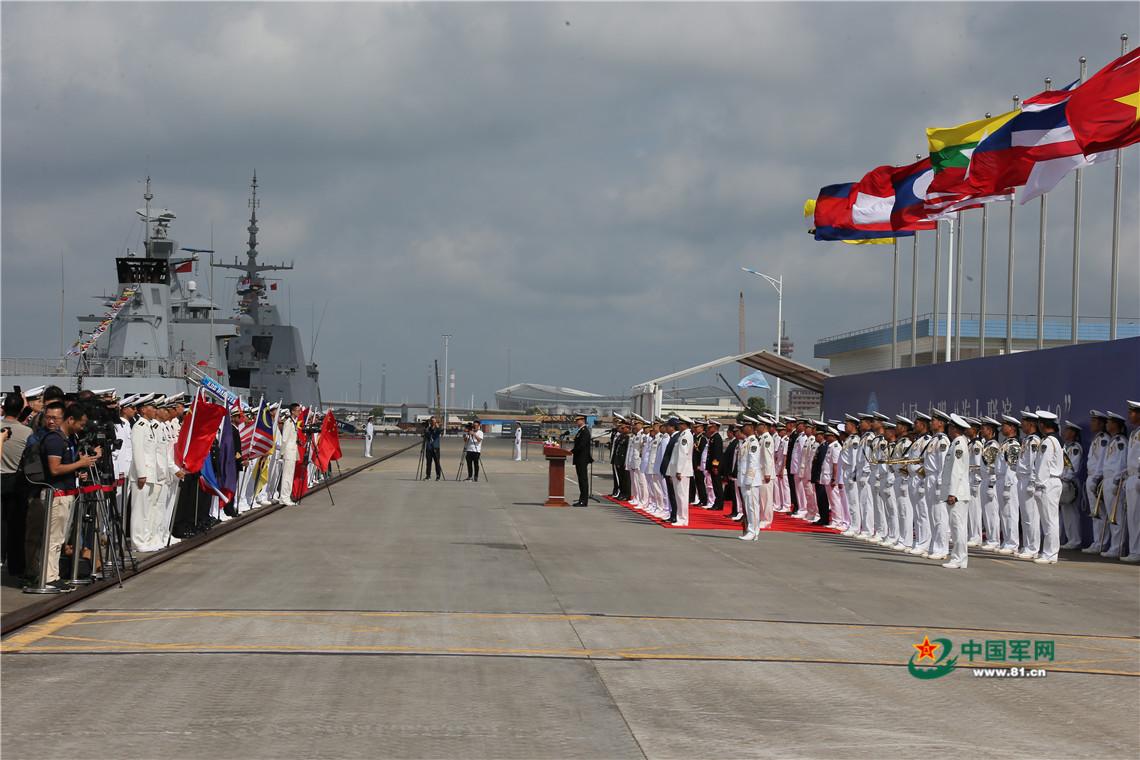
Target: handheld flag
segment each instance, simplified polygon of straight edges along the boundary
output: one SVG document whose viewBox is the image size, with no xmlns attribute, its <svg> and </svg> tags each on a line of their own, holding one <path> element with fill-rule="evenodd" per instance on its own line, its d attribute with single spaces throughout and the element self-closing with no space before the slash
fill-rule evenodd
<svg viewBox="0 0 1140 760">
<path fill-rule="evenodd" d="M 342 455 L 340 447 L 338 429 L 336 419 L 330 409 L 326 414 L 322 423 L 319 440 L 314 458 L 319 470 L 326 471 L 332 461 L 340 459 Z"/>
<path fill-rule="evenodd" d="M 204 390 L 199 389 L 194 398 L 186 423 L 182 425 L 175 448 L 174 456 L 176 465 L 185 472 L 196 473 L 202 469 L 204 461 L 208 459 L 210 449 L 215 440 L 219 428 L 226 415 L 225 407 L 208 401 Z"/>
</svg>

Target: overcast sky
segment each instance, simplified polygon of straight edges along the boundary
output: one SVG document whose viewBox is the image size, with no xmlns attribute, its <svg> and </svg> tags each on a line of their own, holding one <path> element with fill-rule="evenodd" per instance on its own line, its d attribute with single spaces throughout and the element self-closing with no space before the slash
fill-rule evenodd
<svg viewBox="0 0 1140 760">
<path fill-rule="evenodd" d="M 377 398 L 385 362 L 389 400 L 425 400 L 428 368 L 449 332 L 459 400 L 490 400 L 509 381 L 560 384 L 606 393 L 737 350 L 737 291 L 746 291 L 749 348 L 769 347 L 775 337 L 776 293 L 740 265 L 785 276 L 784 318 L 798 359 L 821 367 L 811 354 L 815 340 L 890 319 L 890 250 L 816 243 L 806 234 L 801 205 L 823 185 L 856 179 L 876 164 L 909 162 L 926 149 L 925 126 L 948 126 L 1007 109 L 1012 95 L 1034 95 L 1049 75 L 1061 86 L 1077 77 L 1079 55 L 1087 55 L 1091 73 L 1118 55 L 1121 32 L 1139 42 L 1137 5 L 1130 3 L 696 4 L 2 4 L 2 345 L 4 356 L 58 356 L 60 254 L 66 263 L 67 340 L 76 334 L 75 315 L 100 308 L 88 297 L 115 289 L 113 258 L 138 245 L 144 176 L 151 174 L 157 203 L 176 212 L 175 237 L 188 247 L 212 245 L 225 256 L 244 255 L 249 177 L 255 167 L 261 184 L 261 260 L 296 262 L 275 298 L 311 344 L 314 320 L 329 303 L 315 351 L 325 399 L 355 398 L 359 361 L 363 360 L 365 398 Z M 1086 171 L 1081 311 L 1106 316 L 1113 170 L 1110 163 Z M 1073 195 L 1071 179 L 1050 196 L 1048 313 L 1070 314 Z M 1140 315 L 1137 148 L 1126 150 L 1120 315 Z M 1038 210 L 1034 203 L 1019 210 L 1015 313 L 1035 311 Z M 991 226 L 990 310 L 1004 311 L 1006 222 L 1001 212 Z M 920 312 L 929 311 L 932 240 L 926 240 L 920 265 Z M 967 267 L 977 270 L 979 222 L 969 217 Z M 900 314 L 910 315 L 909 242 L 902 271 Z M 215 280 L 219 303 L 231 306 L 233 281 Z M 977 309 L 976 280 L 966 293 L 966 310 Z"/>
</svg>

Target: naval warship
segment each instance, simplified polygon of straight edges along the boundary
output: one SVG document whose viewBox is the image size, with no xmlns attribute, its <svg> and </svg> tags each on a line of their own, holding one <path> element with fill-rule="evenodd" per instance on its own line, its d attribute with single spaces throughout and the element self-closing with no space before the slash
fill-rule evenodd
<svg viewBox="0 0 1140 760">
<path fill-rule="evenodd" d="M 181 247 L 170 230 L 177 216 L 167 208 L 152 209 L 151 179 L 145 179 L 144 207 L 135 211 L 144 225 L 143 256 L 130 251 L 115 260 L 118 287 L 114 296 L 101 296 L 106 312 L 78 317 L 81 335 L 65 356 L 57 358 L 2 358 L 0 369 L 3 389 L 19 385 L 25 389 L 53 383 L 66 391 L 113 388 L 120 394 L 156 392 L 168 395 L 193 390 L 206 376 L 256 403 L 261 398 L 321 407 L 317 366 L 305 362 L 299 329 L 281 322 L 277 309 L 270 301 L 263 272 L 293 269 L 292 265 L 265 265 L 257 262 L 257 174 L 251 183 L 249 240 L 246 263 L 214 263 L 212 250 Z M 212 267 L 239 270 L 236 313 L 221 316 L 219 306 L 203 294 L 192 276 L 193 263 L 204 253 L 210 253 Z"/>
</svg>

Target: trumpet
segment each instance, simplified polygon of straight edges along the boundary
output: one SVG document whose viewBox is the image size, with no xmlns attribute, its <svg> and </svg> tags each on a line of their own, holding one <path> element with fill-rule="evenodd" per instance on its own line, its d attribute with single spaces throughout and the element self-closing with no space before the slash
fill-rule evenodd
<svg viewBox="0 0 1140 760">
<path fill-rule="evenodd" d="M 993 466 L 999 454 L 999 447 L 995 446 L 989 446 L 984 448 L 981 455 L 982 461 L 989 467 Z"/>
<path fill-rule="evenodd" d="M 1124 490 L 1124 486 L 1123 482 L 1119 482 L 1116 489 L 1116 493 L 1109 515 L 1109 523 L 1112 525 L 1117 525 L 1118 508 L 1121 500 L 1121 495 Z"/>
<path fill-rule="evenodd" d="M 1090 517 L 1094 518 L 1099 518 L 1100 514 L 1100 508 L 1103 492 L 1103 479 L 1097 483 L 1096 492 L 1096 497 L 1093 505 L 1090 511 Z"/>
<path fill-rule="evenodd" d="M 871 464 L 898 465 L 902 465 L 919 464 L 923 462 L 923 458 L 889 458 L 881 460 L 873 460 Z"/>
</svg>

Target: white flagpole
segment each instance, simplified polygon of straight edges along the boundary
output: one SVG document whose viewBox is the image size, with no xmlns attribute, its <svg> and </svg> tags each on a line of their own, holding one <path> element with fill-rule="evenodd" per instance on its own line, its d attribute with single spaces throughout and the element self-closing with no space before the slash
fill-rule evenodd
<svg viewBox="0 0 1140 760">
<path fill-rule="evenodd" d="M 937 333 L 937 327 L 939 307 L 941 241 L 942 230 L 941 222 L 936 220 L 932 295 L 933 293 L 933 301 L 931 317 L 931 364 L 938 363 L 939 337 Z"/>
<path fill-rule="evenodd" d="M 1117 324 L 1120 224 L 1122 187 L 1122 149 L 1116 149 L 1115 160 L 1114 211 L 1113 215 L 1110 292 L 1110 323 L 1109 338 L 1114 341 L 1117 337 Z M 1128 34 L 1121 34 L 1121 55 L 1126 54 L 1128 47 Z"/>
<path fill-rule="evenodd" d="M 1082 179 L 1083 169 L 1079 168 L 1075 170 L 1075 190 L 1073 252 L 1072 299 L 1071 310 L 1072 314 L 1071 337 L 1071 344 L 1078 344 L 1079 316 L 1079 287 L 1080 265 L 1080 232 L 1082 208 Z M 1080 66 L 1080 82 L 1084 83 L 1087 67 L 1087 57 L 1081 56 L 1079 60 Z"/>
<path fill-rule="evenodd" d="M 917 365 L 917 350 L 916 346 L 917 340 L 917 280 L 918 258 L 918 242 L 919 232 L 915 230 L 912 246 L 912 277 L 911 300 L 911 321 L 910 340 L 911 368 Z"/>
<path fill-rule="evenodd" d="M 954 224 L 953 220 L 948 220 L 947 228 L 948 234 L 948 241 L 947 252 L 948 256 L 947 275 L 946 333 L 945 362 L 949 363 L 952 359 L 953 323 L 954 288 L 954 259 L 955 255 L 954 244 Z"/>
<path fill-rule="evenodd" d="M 982 211 L 982 225 L 980 259 L 980 287 L 978 355 L 984 357 L 985 351 L 986 315 L 988 244 L 988 212 L 989 204 L 984 204 Z"/>
<path fill-rule="evenodd" d="M 898 240 L 896 236 L 893 246 L 893 272 L 892 295 L 891 326 L 891 369 L 897 368 L 898 364 L 897 356 L 898 352 L 897 332 L 898 330 L 898 291 L 899 269 L 899 249 Z"/>
<path fill-rule="evenodd" d="M 964 241 L 962 211 L 957 211 L 955 220 L 957 238 L 955 298 L 954 361 L 961 360 L 962 318 L 962 306 L 964 289 L 963 285 L 964 269 Z"/>
<path fill-rule="evenodd" d="M 1039 246 L 1037 309 L 1037 320 L 1036 329 L 1037 337 L 1036 348 L 1041 350 L 1044 346 L 1045 272 L 1047 237 L 1047 193 L 1041 195 L 1040 203 Z M 1050 92 L 1053 79 L 1046 77 L 1045 82 L 1045 90 Z"/>
<path fill-rule="evenodd" d="M 1014 267 L 1015 216 L 1015 199 L 1011 197 L 1009 205 L 1008 253 L 1007 276 L 1006 330 L 1005 351 L 1007 355 L 1013 352 L 1012 326 L 1013 310 Z M 1016 95 L 1012 98 L 1015 111 L 1019 108 L 1020 98 Z"/>
</svg>

